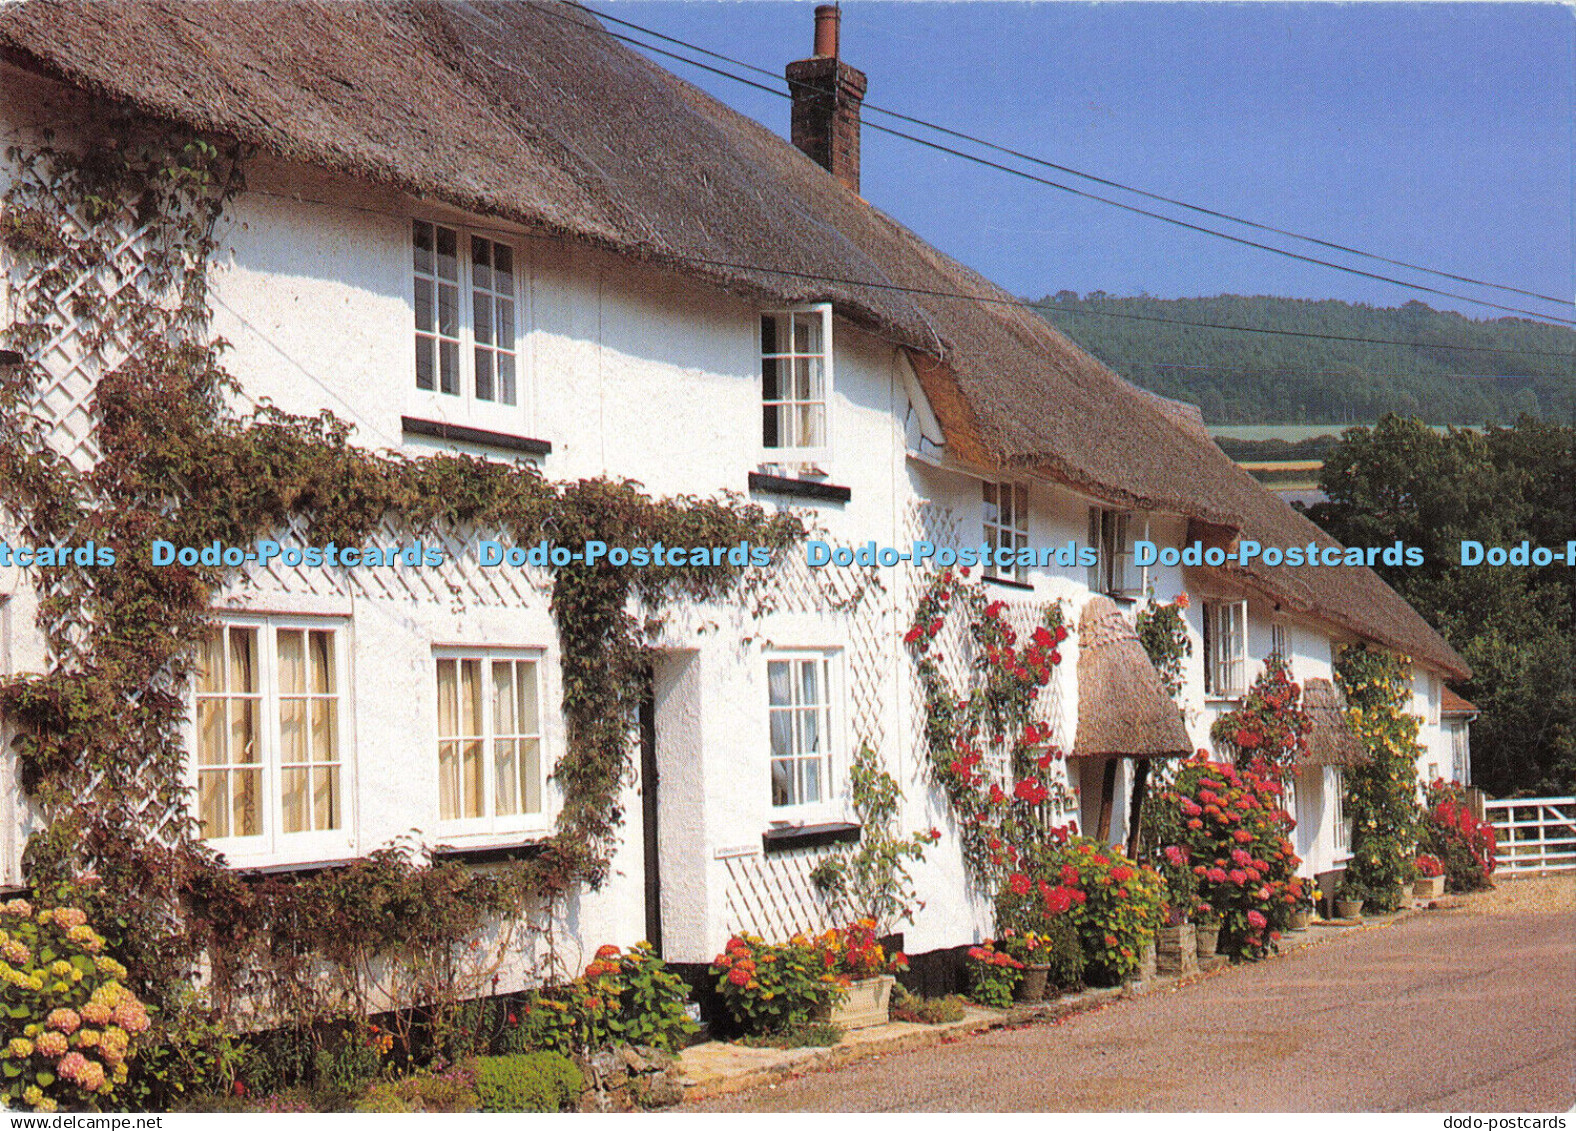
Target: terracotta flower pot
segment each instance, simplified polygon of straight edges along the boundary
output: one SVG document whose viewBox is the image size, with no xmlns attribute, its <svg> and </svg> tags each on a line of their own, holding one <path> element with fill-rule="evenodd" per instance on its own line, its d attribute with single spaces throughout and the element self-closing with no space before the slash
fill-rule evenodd
<svg viewBox="0 0 1576 1131">
<path fill-rule="evenodd" d="M 1045 999 L 1047 989 L 1049 965 L 1036 965 L 1030 964 L 1025 967 L 1023 974 L 1015 990 L 1015 1000 L 1024 1003 L 1036 1003 Z"/>
<path fill-rule="evenodd" d="M 1336 899 L 1335 906 L 1338 918 L 1345 920 L 1357 920 L 1361 915 L 1363 904 L 1363 900 L 1350 900 Z"/>
<path fill-rule="evenodd" d="M 1209 959 L 1216 956 L 1220 926 L 1196 924 L 1195 929 L 1196 950 L 1198 959 Z"/>
</svg>

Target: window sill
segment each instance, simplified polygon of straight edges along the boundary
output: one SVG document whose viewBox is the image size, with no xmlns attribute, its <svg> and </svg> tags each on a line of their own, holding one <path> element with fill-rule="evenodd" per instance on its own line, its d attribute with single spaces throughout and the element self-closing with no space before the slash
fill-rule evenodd
<svg viewBox="0 0 1576 1131">
<path fill-rule="evenodd" d="M 1034 592 L 1034 586 L 1029 583 L 1007 578 L 988 576 L 981 577 L 985 583 L 1019 591 Z"/>
<path fill-rule="evenodd" d="M 822 822 L 822 823 L 780 827 L 771 829 L 762 834 L 763 851 L 768 855 L 781 852 L 826 846 L 831 844 L 856 843 L 862 835 L 862 826 L 853 822 Z"/>
<path fill-rule="evenodd" d="M 552 450 L 551 442 L 512 434 L 402 415 L 401 422 L 403 435 L 468 443 L 539 457 L 549 455 Z"/>
<path fill-rule="evenodd" d="M 433 848 L 432 855 L 435 862 L 456 862 L 468 865 L 481 865 L 511 862 L 532 858 L 540 854 L 546 847 L 545 839 L 519 841 L 511 844 L 470 846 L 466 845 L 443 844 Z"/>
<path fill-rule="evenodd" d="M 851 499 L 851 488 L 832 484 L 753 472 L 748 472 L 748 487 L 751 493 L 767 493 L 847 504 Z"/>
<path fill-rule="evenodd" d="M 304 877 L 319 873 L 348 867 L 366 859 L 358 855 L 337 858 L 271 863 L 257 863 L 241 860 L 225 859 L 229 870 L 244 877 L 298 876 Z"/>
</svg>

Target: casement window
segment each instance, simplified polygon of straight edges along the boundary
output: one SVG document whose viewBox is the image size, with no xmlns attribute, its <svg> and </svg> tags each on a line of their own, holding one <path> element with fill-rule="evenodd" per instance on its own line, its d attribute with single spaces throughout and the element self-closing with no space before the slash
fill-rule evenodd
<svg viewBox="0 0 1576 1131">
<path fill-rule="evenodd" d="M 1231 698 L 1246 694 L 1246 643 L 1247 601 L 1230 602 L 1205 602 L 1203 613 L 1205 676 L 1205 693 L 1220 698 Z"/>
<path fill-rule="evenodd" d="M 833 719 L 832 710 L 832 665 L 829 657 L 819 654 L 781 654 L 767 659 L 771 805 L 775 811 L 830 803 L 834 793 L 832 778 Z"/>
<path fill-rule="evenodd" d="M 418 392 L 482 408 L 511 407 L 520 405 L 518 336 L 519 282 L 516 251 L 511 245 L 435 222 L 414 220 L 412 230 L 415 342 L 415 382 Z"/>
<path fill-rule="evenodd" d="M 982 483 L 983 495 L 983 526 L 984 544 L 994 553 L 998 550 L 1017 552 L 1028 547 L 1028 507 L 1027 488 L 1020 484 L 987 482 Z M 983 566 L 984 577 L 1024 582 L 1026 578 L 1026 569 L 1015 562 L 1012 566 L 1000 567 L 992 561 Z"/>
<path fill-rule="evenodd" d="M 1470 784 L 1469 736 L 1468 723 L 1462 719 L 1450 728 L 1452 760 L 1453 780 L 1463 784 Z"/>
<path fill-rule="evenodd" d="M 1334 820 L 1334 847 L 1341 851 L 1348 849 L 1350 841 L 1350 825 L 1346 811 L 1344 773 L 1342 769 L 1336 767 L 1329 770 L 1329 787 L 1333 799 L 1332 804 Z"/>
<path fill-rule="evenodd" d="M 347 690 L 342 630 L 333 623 L 263 619 L 223 624 L 209 632 L 199 652 L 194 682 L 194 770 L 198 817 L 203 837 L 230 856 L 311 856 L 314 847 L 343 852 L 349 841 L 347 803 L 350 770 L 346 742 Z"/>
<path fill-rule="evenodd" d="M 828 401 L 832 382 L 832 315 L 829 303 L 800 309 L 765 313 L 761 318 L 762 447 L 769 453 L 804 458 L 826 455 L 830 446 Z"/>
<path fill-rule="evenodd" d="M 1270 642 L 1270 654 L 1277 656 L 1289 663 L 1292 655 L 1290 632 L 1289 626 L 1281 622 L 1277 621 L 1271 623 Z"/>
<path fill-rule="evenodd" d="M 1092 591 L 1115 597 L 1136 598 L 1144 592 L 1144 571 L 1135 564 L 1133 543 L 1140 529 L 1147 534 L 1147 522 L 1130 512 L 1091 507 L 1088 516 L 1088 542 L 1097 552 L 1097 563 L 1091 568 L 1088 583 Z"/>
<path fill-rule="evenodd" d="M 435 654 L 440 827 L 446 832 L 475 833 L 515 831 L 545 825 L 545 762 L 543 750 L 539 654 L 485 650 L 445 650 Z"/>
</svg>

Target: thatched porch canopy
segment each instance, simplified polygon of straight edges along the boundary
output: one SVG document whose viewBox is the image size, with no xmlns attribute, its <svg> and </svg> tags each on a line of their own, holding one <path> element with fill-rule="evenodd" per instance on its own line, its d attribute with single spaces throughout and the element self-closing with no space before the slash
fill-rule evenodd
<svg viewBox="0 0 1576 1131">
<path fill-rule="evenodd" d="M 1088 602 L 1079 621 L 1079 709 L 1073 755 L 1077 757 L 1109 756 L 1138 758 L 1185 757 L 1193 750 L 1178 707 L 1166 693 L 1160 677 L 1141 646 L 1134 629 L 1109 598 L 1097 595 Z"/>
<path fill-rule="evenodd" d="M 1298 762 L 1304 766 L 1350 766 L 1367 762 L 1369 757 L 1361 741 L 1346 719 L 1344 702 L 1338 689 L 1328 679 L 1314 678 L 1304 683 L 1302 706 L 1313 722 L 1306 753 Z"/>
</svg>

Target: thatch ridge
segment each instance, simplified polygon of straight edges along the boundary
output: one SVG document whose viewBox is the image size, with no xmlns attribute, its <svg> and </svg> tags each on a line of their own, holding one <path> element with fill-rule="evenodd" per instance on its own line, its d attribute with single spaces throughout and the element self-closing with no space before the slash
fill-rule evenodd
<svg viewBox="0 0 1576 1131">
<path fill-rule="evenodd" d="M 1186 414 L 1142 394 L 1006 293 L 871 207 L 779 137 L 623 46 L 587 15 L 567 5 L 347 0 L 257 0 L 250 2 L 33 0 L 0 11 L 0 52 L 13 63 L 147 112 L 249 142 L 281 157 L 336 171 L 690 274 L 736 293 L 782 302 L 831 301 L 841 314 L 909 348 L 954 453 L 971 462 L 1043 474 L 1112 504 L 1188 515 L 1278 546 L 1332 541 L 1227 459 Z M 1365 568 L 1243 570 L 1244 579 L 1275 599 L 1466 678 L 1468 666 L 1408 605 Z M 885 290 L 839 279 L 982 296 L 1008 305 Z"/>
</svg>

